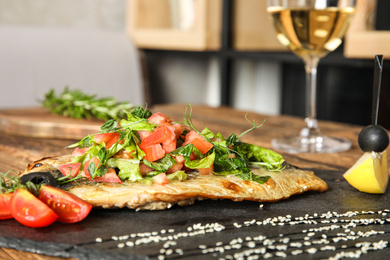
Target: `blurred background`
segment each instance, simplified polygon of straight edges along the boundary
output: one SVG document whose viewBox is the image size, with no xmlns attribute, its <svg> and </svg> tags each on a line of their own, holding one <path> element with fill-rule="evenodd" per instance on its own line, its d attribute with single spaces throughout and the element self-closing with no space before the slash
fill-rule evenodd
<svg viewBox="0 0 390 260">
<path fill-rule="evenodd" d="M 59 92 L 66 86 L 100 96 L 113 96 L 121 101 L 125 100 L 135 104 L 188 103 L 215 106 L 225 105 L 271 115 L 281 114 L 304 116 L 305 77 L 302 62 L 278 42 L 266 9 L 266 0 L 33 0 L 0 0 L 0 108 L 6 108 L 39 105 L 39 101 L 52 87 Z M 390 55 L 390 33 L 389 0 L 358 0 L 359 9 L 345 41 L 337 50 L 321 60 L 318 73 L 318 118 L 328 120 L 365 125 L 370 123 L 371 99 L 373 76 L 374 54 Z M 385 60 L 384 65 L 379 123 L 390 129 L 389 76 L 390 64 Z"/>
</svg>

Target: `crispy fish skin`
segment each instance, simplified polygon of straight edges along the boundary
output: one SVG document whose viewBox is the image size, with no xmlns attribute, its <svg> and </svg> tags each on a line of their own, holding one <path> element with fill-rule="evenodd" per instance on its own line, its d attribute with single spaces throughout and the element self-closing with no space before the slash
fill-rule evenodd
<svg viewBox="0 0 390 260">
<path fill-rule="evenodd" d="M 229 199 L 235 201 L 241 201 L 246 200 L 264 202 L 273 202 L 288 198 L 293 195 L 300 194 L 309 191 L 314 191 L 323 192 L 328 189 L 328 185 L 311 171 L 303 170 L 288 165 L 283 171 L 269 171 L 265 169 L 256 168 L 252 169 L 252 173 L 262 176 L 271 176 L 271 178 L 264 184 L 243 180 L 232 175 L 228 176 L 208 175 L 200 175 L 195 172 L 188 174 L 188 178 L 183 181 L 173 181 L 166 185 L 123 182 L 122 184 L 112 183 L 106 183 L 88 182 L 68 188 L 68 191 L 93 205 L 94 207 L 111 208 L 121 208 L 126 207 L 139 210 L 160 210 L 169 208 L 176 203 L 181 206 L 193 204 L 196 200 L 211 199 Z M 62 158 L 54 157 L 52 158 L 45 158 L 34 163 L 41 163 L 37 166 L 28 169 L 20 175 L 28 174 L 35 171 L 43 171 L 58 172 L 58 162 L 65 163 L 70 157 Z"/>
</svg>

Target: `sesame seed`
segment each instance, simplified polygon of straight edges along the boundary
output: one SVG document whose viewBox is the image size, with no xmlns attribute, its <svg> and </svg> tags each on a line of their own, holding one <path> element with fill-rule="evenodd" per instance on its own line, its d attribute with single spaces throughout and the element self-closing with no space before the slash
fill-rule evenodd
<svg viewBox="0 0 390 260">
<path fill-rule="evenodd" d="M 250 248 L 255 248 L 256 247 L 256 243 L 252 241 L 251 241 L 247 243 L 247 246 Z"/>
<path fill-rule="evenodd" d="M 307 252 L 311 254 L 315 254 L 317 251 L 317 249 L 315 248 L 310 248 L 306 250 Z"/>
<path fill-rule="evenodd" d="M 130 241 L 128 241 L 124 244 L 126 244 L 126 246 L 130 247 L 134 246 L 134 242 Z"/>
</svg>

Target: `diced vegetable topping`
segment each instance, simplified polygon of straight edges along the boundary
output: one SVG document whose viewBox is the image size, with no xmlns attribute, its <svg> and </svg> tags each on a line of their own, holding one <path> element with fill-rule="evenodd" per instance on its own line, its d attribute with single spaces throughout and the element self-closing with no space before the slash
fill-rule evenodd
<svg viewBox="0 0 390 260">
<path fill-rule="evenodd" d="M 123 119 L 119 122 L 112 120 L 107 121 L 101 128 L 100 132 L 86 137 L 68 148 L 75 148 L 72 157 L 71 162 L 60 167 L 62 174 L 74 177 L 78 174 L 87 178 L 91 181 L 102 182 L 119 182 L 123 181 L 166 184 L 173 180 L 183 180 L 187 178 L 186 172 L 196 170 L 202 175 L 216 174 L 221 175 L 235 175 L 246 180 L 262 183 L 266 182 L 269 177 L 262 177 L 252 174 L 249 167 L 265 167 L 270 170 L 281 170 L 284 160 L 282 156 L 271 150 L 254 145 L 242 142 L 239 139 L 242 135 L 261 126 L 253 123 L 253 127 L 238 137 L 233 134 L 226 139 L 219 133 L 215 134 L 206 127 L 201 133 L 193 126 L 190 116 L 185 112 L 184 116 L 185 122 L 174 122 L 167 116 L 159 112 L 152 114 L 149 110 L 139 107 L 131 112 L 127 112 L 127 119 Z"/>
</svg>

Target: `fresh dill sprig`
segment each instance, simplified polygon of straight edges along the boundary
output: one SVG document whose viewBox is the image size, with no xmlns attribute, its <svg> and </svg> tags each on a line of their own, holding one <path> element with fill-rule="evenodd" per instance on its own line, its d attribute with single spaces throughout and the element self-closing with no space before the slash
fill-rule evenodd
<svg viewBox="0 0 390 260">
<path fill-rule="evenodd" d="M 48 108 L 52 113 L 68 117 L 81 119 L 88 118 L 96 118 L 102 120 L 117 119 L 115 120 L 121 119 L 126 117 L 126 113 L 123 111 L 128 111 L 134 109 L 134 106 L 128 102 L 118 102 L 115 98 L 111 97 L 99 98 L 95 95 L 89 95 L 79 90 L 71 90 L 67 87 L 65 87 L 64 91 L 58 95 L 55 93 L 54 88 L 45 94 L 45 98 L 41 102 L 42 106 Z"/>
<path fill-rule="evenodd" d="M 6 173 L 1 173 L 0 171 L 0 194 L 3 193 L 11 193 L 16 191 L 17 189 L 21 188 L 25 188 L 35 196 L 38 196 L 39 192 L 40 185 L 35 184 L 31 182 L 27 182 L 24 186 L 21 182 L 20 178 L 11 176 L 9 173 L 13 171 L 11 170 Z M 6 179 L 7 177 L 8 181 Z"/>
</svg>

